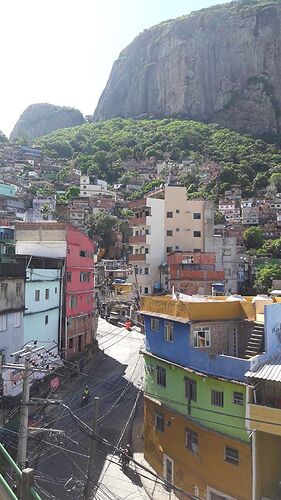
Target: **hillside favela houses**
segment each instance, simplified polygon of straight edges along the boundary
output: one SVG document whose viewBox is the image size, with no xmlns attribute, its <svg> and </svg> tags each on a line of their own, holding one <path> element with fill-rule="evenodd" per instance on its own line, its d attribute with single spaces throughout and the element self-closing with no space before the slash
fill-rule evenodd
<svg viewBox="0 0 281 500">
<path fill-rule="evenodd" d="M 222 297 L 200 298 L 182 296 L 143 297 L 141 307 L 145 325 L 145 348 L 144 352 L 145 374 L 144 447 L 145 458 L 157 473 L 195 498 L 205 498 L 209 500 L 260 499 L 280 499 L 281 421 L 281 371 L 280 366 L 281 340 L 280 329 L 281 307 L 280 299 L 260 297 Z M 180 493 L 176 492 L 176 497 L 185 498 Z"/>
</svg>

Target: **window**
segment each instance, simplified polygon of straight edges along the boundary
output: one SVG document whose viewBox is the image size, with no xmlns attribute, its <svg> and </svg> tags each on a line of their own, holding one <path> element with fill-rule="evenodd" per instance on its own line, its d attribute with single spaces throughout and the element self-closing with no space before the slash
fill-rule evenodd
<svg viewBox="0 0 281 500">
<path fill-rule="evenodd" d="M 1 315 L 0 318 L 0 331 L 5 331 L 7 328 L 7 316 L 5 315 Z"/>
<path fill-rule="evenodd" d="M 198 434 L 189 428 L 186 428 L 185 431 L 185 447 L 191 451 L 192 451 L 192 453 L 196 454 L 198 450 Z"/>
<path fill-rule="evenodd" d="M 194 251 L 194 253 L 201 253 L 201 249 L 199 249 L 195 248 Z"/>
<path fill-rule="evenodd" d="M 145 268 L 145 274 L 148 275 L 149 273 L 149 269 L 147 268 Z"/>
<path fill-rule="evenodd" d="M 149 248 L 145 248 L 145 254 L 149 254 Z"/>
<path fill-rule="evenodd" d="M 48 315 L 45 315 L 45 325 L 49 324 L 48 323 Z"/>
<path fill-rule="evenodd" d="M 194 330 L 193 331 L 193 347 L 195 348 L 199 348 L 210 347 L 211 343 L 210 342 L 210 328 L 208 327 L 201 327 Z"/>
<path fill-rule="evenodd" d="M 223 256 L 231 256 L 231 249 L 225 249 L 227 248 L 223 249 Z"/>
<path fill-rule="evenodd" d="M 16 283 L 16 296 L 19 297 L 22 295 L 22 283 L 18 283 L 20 282 Z"/>
<path fill-rule="evenodd" d="M 8 284 L 6 283 L 2 283 L 1 286 L 1 299 L 7 299 Z"/>
<path fill-rule="evenodd" d="M 233 403 L 237 405 L 243 406 L 243 393 L 239 392 L 235 392 L 234 390 L 233 395 Z"/>
<path fill-rule="evenodd" d="M 45 299 L 48 300 L 49 300 L 50 292 L 50 290 L 49 289 L 45 289 Z"/>
<path fill-rule="evenodd" d="M 167 218 L 173 218 L 173 212 L 169 211 L 167 213 Z"/>
<path fill-rule="evenodd" d="M 176 213 L 179 214 L 180 212 L 180 210 L 178 209 L 176 209 Z"/>
<path fill-rule="evenodd" d="M 173 324 L 172 322 L 165 322 L 164 333 L 164 339 L 167 341 L 172 342 L 174 341 L 174 337 Z"/>
<path fill-rule="evenodd" d="M 150 293 L 149 292 L 148 287 L 145 287 L 144 292 L 146 294 Z"/>
<path fill-rule="evenodd" d="M 70 296 L 69 302 L 69 306 L 71 309 L 77 307 L 77 296 L 72 296 L 74 295 Z"/>
<path fill-rule="evenodd" d="M 179 232 L 181 230 L 178 228 L 176 228 L 176 232 Z"/>
<path fill-rule="evenodd" d="M 226 462 L 236 465 L 239 465 L 239 451 L 237 450 L 226 446 L 224 450 L 224 454 L 225 454 L 224 458 Z"/>
<path fill-rule="evenodd" d="M 151 328 L 151 331 L 159 331 L 159 320 L 156 318 L 151 318 L 150 324 Z"/>
<path fill-rule="evenodd" d="M 189 400 L 195 402 L 197 401 L 197 384 L 196 380 L 190 379 L 192 378 L 185 377 L 185 397 Z"/>
<path fill-rule="evenodd" d="M 201 231 L 193 231 L 193 236 L 196 237 L 201 237 Z"/>
<path fill-rule="evenodd" d="M 20 312 L 16 312 L 15 314 L 14 312 L 14 328 L 20 327 L 21 325 L 21 314 Z"/>
<path fill-rule="evenodd" d="M 72 273 L 71 272 L 67 272 L 66 274 L 66 278 L 67 282 L 71 282 L 72 278 Z"/>
<path fill-rule="evenodd" d="M 173 251 L 173 247 L 167 247 L 166 250 L 167 253 L 171 253 Z"/>
<path fill-rule="evenodd" d="M 156 370 L 157 372 L 157 384 L 163 387 L 166 387 L 166 370 L 164 368 L 157 366 Z"/>
<path fill-rule="evenodd" d="M 80 282 L 90 282 L 90 273 L 88 272 L 80 272 Z"/>
<path fill-rule="evenodd" d="M 71 349 L 73 348 L 74 344 L 74 339 L 72 338 L 71 337 L 68 341 L 68 348 Z"/>
<path fill-rule="evenodd" d="M 135 274 L 138 274 L 139 272 L 139 271 L 138 267 L 135 267 Z"/>
<path fill-rule="evenodd" d="M 155 415 L 155 428 L 160 431 L 163 432 L 164 432 L 164 415 L 162 413 L 158 412 L 156 412 Z"/>
<path fill-rule="evenodd" d="M 139 273 L 141 276 L 142 272 L 142 268 L 139 268 Z"/>
<path fill-rule="evenodd" d="M 167 230 L 167 234 L 166 232 L 167 236 L 173 236 L 173 230 Z"/>
<path fill-rule="evenodd" d="M 80 257 L 86 257 L 86 251 L 82 250 L 80 250 L 80 255 L 79 253 Z"/>
<path fill-rule="evenodd" d="M 40 290 L 35 290 L 35 301 L 40 301 Z"/>
<path fill-rule="evenodd" d="M 201 213 L 193 213 L 193 219 L 198 220 L 202 219 L 201 218 Z"/>
<path fill-rule="evenodd" d="M 56 286 L 54 290 L 55 294 L 57 294 L 57 290 L 58 292 L 57 288 Z"/>
<path fill-rule="evenodd" d="M 224 395 L 222 391 L 211 390 L 211 404 L 215 406 L 222 407 L 224 406 Z"/>
</svg>

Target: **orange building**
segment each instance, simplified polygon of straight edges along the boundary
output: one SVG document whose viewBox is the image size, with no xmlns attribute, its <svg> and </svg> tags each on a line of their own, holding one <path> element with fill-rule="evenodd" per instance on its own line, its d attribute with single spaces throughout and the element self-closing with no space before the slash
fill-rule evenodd
<svg viewBox="0 0 281 500">
<path fill-rule="evenodd" d="M 149 398 L 145 396 L 145 458 L 157 472 L 178 487 L 191 494 L 207 500 L 250 500 L 252 492 L 252 480 L 251 449 L 249 444 L 220 433 L 209 430 L 191 420 L 171 410 Z M 179 498 L 185 499 L 186 495 L 176 493 Z"/>
</svg>

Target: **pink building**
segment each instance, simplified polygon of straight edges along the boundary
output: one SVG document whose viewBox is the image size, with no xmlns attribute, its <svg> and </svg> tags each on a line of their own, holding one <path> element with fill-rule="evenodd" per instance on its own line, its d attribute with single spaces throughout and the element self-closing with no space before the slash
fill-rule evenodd
<svg viewBox="0 0 281 500">
<path fill-rule="evenodd" d="M 93 315 L 94 305 L 94 272 L 93 268 L 94 262 L 94 242 L 78 229 L 68 224 L 66 233 L 67 251 L 66 261 L 65 300 L 65 337 L 63 342 L 66 358 L 71 357 L 76 354 L 83 351 L 87 345 L 92 343 L 93 339 L 92 337 L 94 330 L 94 319 Z"/>
<path fill-rule="evenodd" d="M 94 342 L 97 325 L 97 319 L 95 314 L 94 293 L 94 243 L 90 238 L 77 228 L 69 224 L 45 221 L 37 223 L 16 223 L 16 254 L 63 259 L 63 280 L 61 291 L 61 301 L 59 343 L 65 358 L 70 358 L 84 351 L 86 347 Z"/>
</svg>

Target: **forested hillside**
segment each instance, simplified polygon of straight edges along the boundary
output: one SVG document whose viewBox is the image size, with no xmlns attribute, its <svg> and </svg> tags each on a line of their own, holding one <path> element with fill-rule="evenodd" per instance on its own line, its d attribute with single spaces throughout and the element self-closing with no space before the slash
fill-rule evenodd
<svg viewBox="0 0 281 500">
<path fill-rule="evenodd" d="M 198 165 L 207 159 L 221 164 L 223 168 L 217 183 L 221 192 L 233 183 L 241 183 L 245 195 L 254 194 L 265 187 L 270 182 L 281 185 L 281 153 L 278 145 L 265 143 L 264 141 L 234 132 L 215 124 L 204 124 L 194 121 L 166 119 L 162 120 L 144 120 L 122 119 L 118 118 L 102 122 L 86 124 L 74 128 L 62 129 L 36 140 L 36 143 L 40 143 L 47 153 L 56 157 L 74 159 L 75 166 L 83 171 L 98 175 L 110 182 L 117 182 L 124 172 L 123 167 L 125 161 L 131 158 L 140 161 L 153 156 L 159 160 L 166 158 L 177 161 L 189 158 L 195 161 Z M 211 193 L 215 185 L 210 185 L 207 190 Z"/>
</svg>

